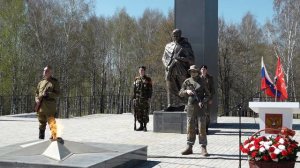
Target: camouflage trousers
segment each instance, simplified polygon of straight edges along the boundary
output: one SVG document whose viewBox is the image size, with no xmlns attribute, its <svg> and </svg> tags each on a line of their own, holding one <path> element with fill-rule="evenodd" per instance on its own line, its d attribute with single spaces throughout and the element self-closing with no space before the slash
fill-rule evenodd
<svg viewBox="0 0 300 168">
<path fill-rule="evenodd" d="M 206 128 L 207 130 L 210 124 L 210 111 L 211 107 L 210 106 L 212 105 L 208 104 L 207 106 L 206 119 Z"/>
<path fill-rule="evenodd" d="M 199 144 L 203 145 L 207 145 L 206 127 L 206 118 L 205 116 L 201 117 L 194 116 L 190 117 L 187 117 L 187 144 L 190 145 L 194 145 L 196 138 L 196 132 L 195 130 L 198 125 L 199 134 L 198 135 L 199 140 Z"/>
<path fill-rule="evenodd" d="M 138 122 L 143 123 L 148 123 L 149 121 L 149 104 L 148 99 L 136 99 L 135 102 L 136 100 L 134 108 L 134 114 Z"/>
</svg>

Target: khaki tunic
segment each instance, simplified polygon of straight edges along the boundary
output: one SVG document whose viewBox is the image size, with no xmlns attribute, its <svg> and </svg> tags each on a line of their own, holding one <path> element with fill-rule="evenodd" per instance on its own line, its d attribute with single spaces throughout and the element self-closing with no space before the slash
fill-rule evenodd
<svg viewBox="0 0 300 168">
<path fill-rule="evenodd" d="M 35 96 L 36 99 L 42 100 L 42 103 L 40 107 L 39 112 L 43 113 L 47 116 L 51 116 L 55 114 L 56 110 L 56 100 L 60 93 L 60 88 L 58 80 L 52 77 L 48 80 L 44 79 L 38 83 L 38 85 L 36 89 Z M 47 92 L 47 97 L 43 97 L 46 91 Z"/>
</svg>

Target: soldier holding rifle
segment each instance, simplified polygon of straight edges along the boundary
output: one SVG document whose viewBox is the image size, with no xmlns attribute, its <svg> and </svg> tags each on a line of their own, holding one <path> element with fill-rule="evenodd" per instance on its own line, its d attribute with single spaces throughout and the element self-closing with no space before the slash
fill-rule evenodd
<svg viewBox="0 0 300 168">
<path fill-rule="evenodd" d="M 191 75 L 191 77 L 185 80 L 182 85 L 179 95 L 183 97 L 188 97 L 188 102 L 186 106 L 187 118 L 187 148 L 181 154 L 184 155 L 192 154 L 193 152 L 192 148 L 195 142 L 196 138 L 196 134 L 195 130 L 197 124 L 198 125 L 199 131 L 199 142 L 201 146 L 201 154 L 204 156 L 209 156 L 206 148 L 207 144 L 206 127 L 206 118 L 207 102 L 210 98 L 210 94 L 207 87 L 206 83 L 200 78 L 199 73 L 199 69 L 193 64 L 188 71 Z"/>
<path fill-rule="evenodd" d="M 189 76 L 187 71 L 190 65 L 194 64 L 194 56 L 192 48 L 190 44 L 187 39 L 181 36 L 181 30 L 175 29 L 172 34 L 173 41 L 169 43 L 165 46 L 165 50 L 162 59 L 162 61 L 165 67 L 165 75 L 167 94 L 167 99 L 168 107 L 163 111 L 184 111 L 184 99 L 183 99 L 177 95 L 183 82 Z"/>
<path fill-rule="evenodd" d="M 56 98 L 59 96 L 60 92 L 59 83 L 57 79 L 53 77 L 52 76 L 52 69 L 49 65 L 44 68 L 43 75 L 43 79 L 39 82 L 35 92 L 35 109 L 33 109 L 37 112 L 39 123 L 39 139 L 44 139 L 45 137 L 45 132 L 47 121 L 51 132 L 51 137 L 52 139 L 56 139 L 56 123 L 55 119 L 56 111 Z"/>
</svg>

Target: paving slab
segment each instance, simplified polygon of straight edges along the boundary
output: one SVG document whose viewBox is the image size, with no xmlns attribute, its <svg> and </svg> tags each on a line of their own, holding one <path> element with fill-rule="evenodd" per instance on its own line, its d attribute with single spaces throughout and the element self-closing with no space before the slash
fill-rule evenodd
<svg viewBox="0 0 300 168">
<path fill-rule="evenodd" d="M 148 125 L 148 132 L 138 131 L 133 131 L 133 125 L 134 119 L 131 113 L 123 114 L 98 114 L 75 118 L 65 119 L 58 119 L 58 123 L 61 128 L 63 127 L 62 133 L 62 137 L 66 140 L 85 143 L 85 142 L 92 143 L 118 144 L 137 145 L 143 145 L 148 146 L 147 151 L 147 162 L 134 168 L 172 168 L 176 167 L 193 168 L 199 167 L 202 168 L 237 168 L 239 165 L 239 130 L 238 117 L 218 117 L 218 124 L 213 124 L 209 130 L 207 149 L 210 155 L 209 157 L 202 157 L 200 154 L 200 146 L 197 139 L 193 149 L 195 154 L 185 156 L 181 155 L 181 151 L 185 149 L 186 143 L 186 134 L 174 133 L 163 133 L 153 132 L 153 115 L 150 115 L 150 121 Z M 34 115 L 31 117 L 5 116 L 0 117 L 0 148 L 6 146 L 29 141 L 36 141 L 38 137 L 38 122 Z M 246 117 L 242 117 L 242 135 L 241 139 L 243 141 L 255 132 L 259 130 L 258 118 Z M 293 127 L 296 132 L 295 139 L 300 143 L 300 119 L 293 119 Z M 241 168 L 248 168 L 249 166 L 246 155 L 242 155 L 241 160 Z M 298 156 L 295 168 L 300 167 L 300 161 Z M 50 133 L 47 128 L 46 138 L 50 138 Z"/>
</svg>

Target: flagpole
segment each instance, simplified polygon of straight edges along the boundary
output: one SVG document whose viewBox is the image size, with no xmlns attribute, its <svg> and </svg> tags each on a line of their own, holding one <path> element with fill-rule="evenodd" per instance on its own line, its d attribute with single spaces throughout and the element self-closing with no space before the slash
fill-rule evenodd
<svg viewBox="0 0 300 168">
<path fill-rule="evenodd" d="M 276 92 L 275 98 L 275 102 L 277 102 L 277 88 L 275 86 L 275 94 Z"/>
<path fill-rule="evenodd" d="M 278 93 L 276 84 L 277 80 L 276 73 L 275 75 L 274 81 L 275 91 L 275 102 L 277 102 L 277 93 Z M 277 48 L 278 48 L 275 44 L 274 48 L 276 57 L 277 57 L 278 60 L 279 56 L 277 52 Z"/>
</svg>

